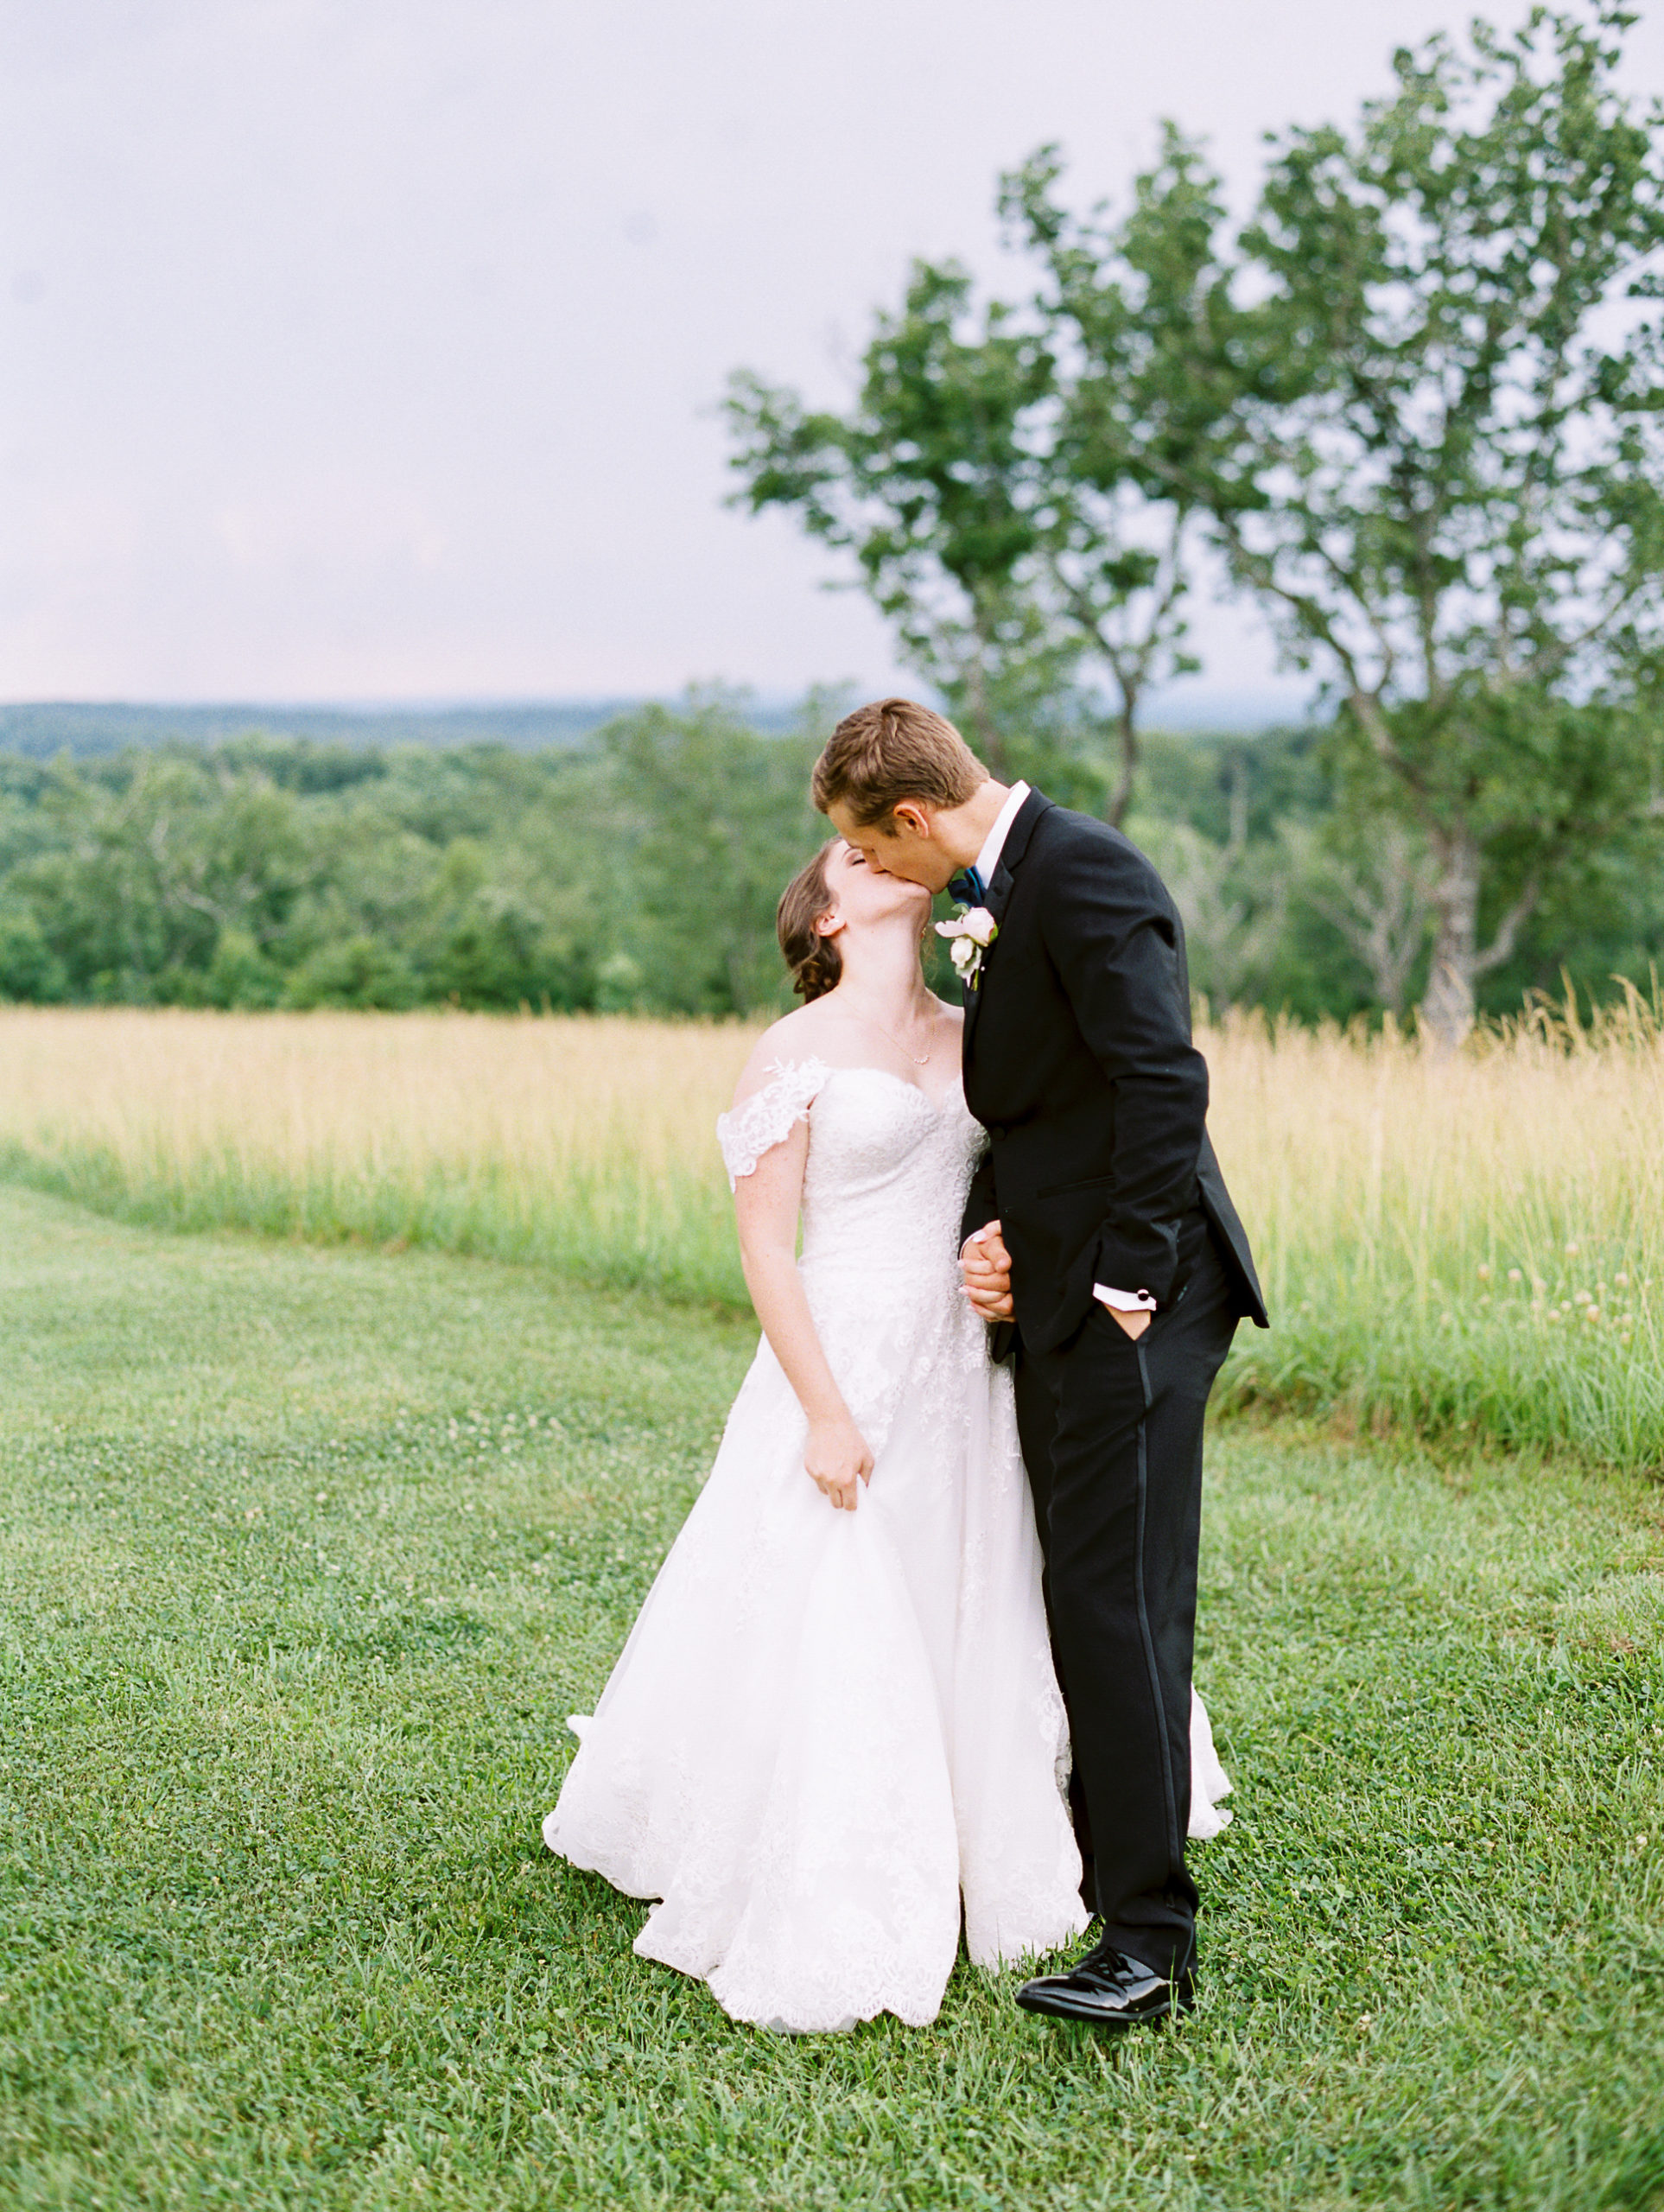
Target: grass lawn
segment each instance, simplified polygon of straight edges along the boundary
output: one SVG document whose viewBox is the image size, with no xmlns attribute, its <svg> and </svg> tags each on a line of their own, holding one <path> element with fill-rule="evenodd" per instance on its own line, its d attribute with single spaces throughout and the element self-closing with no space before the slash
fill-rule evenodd
<svg viewBox="0 0 1664 2212">
<path fill-rule="evenodd" d="M 754 1338 L 751 1326 L 486 1262 L 159 1236 L 18 1191 L 0 1191 L 0 1511 L 5 1528 L 0 1796 L 0 2202 L 8 2207 L 853 2207 L 1595 2208 L 1664 2204 L 1664 1503 L 1654 1490 L 1547 1465 L 1430 1463 L 1237 1424 L 1217 1439 L 1206 1529 L 1202 1679 L 1237 1790 L 1235 1825 L 1204 1849 L 1205 1997 L 1183 2029 L 1115 2043 L 1019 2015 L 1004 1981 L 960 1967 L 937 2028 L 791 2042 L 730 2025 L 704 1991 L 630 1955 L 642 1909 L 548 1858 L 537 1833 L 569 1751 L 562 1717 L 592 1700 L 707 1462 Z"/>
</svg>

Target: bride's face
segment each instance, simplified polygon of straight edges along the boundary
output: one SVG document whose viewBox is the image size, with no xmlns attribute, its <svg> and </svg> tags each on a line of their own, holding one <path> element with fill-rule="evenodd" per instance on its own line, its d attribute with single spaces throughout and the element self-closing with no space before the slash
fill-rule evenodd
<svg viewBox="0 0 1664 2212">
<path fill-rule="evenodd" d="M 834 902 L 832 910 L 841 925 L 858 930 L 888 921 L 899 915 L 907 915 L 922 927 L 930 909 L 931 894 L 924 887 L 874 868 L 858 849 L 841 841 L 829 855 L 826 869 L 827 884 Z"/>
</svg>

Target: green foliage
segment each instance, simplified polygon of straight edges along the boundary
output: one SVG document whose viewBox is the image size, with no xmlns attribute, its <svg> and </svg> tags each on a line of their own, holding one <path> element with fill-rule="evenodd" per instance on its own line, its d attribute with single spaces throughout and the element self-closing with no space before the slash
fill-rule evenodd
<svg viewBox="0 0 1664 2212">
<path fill-rule="evenodd" d="M 380 938 L 363 933 L 319 946 L 290 972 L 283 990 L 283 1004 L 297 1011 L 324 1007 L 394 1010 L 411 1007 L 416 998 L 416 981 L 407 962 Z"/>
<path fill-rule="evenodd" d="M 849 416 L 808 410 L 795 393 L 772 387 L 752 372 L 735 374 L 727 402 L 744 500 L 754 512 L 776 505 L 797 512 L 811 536 L 854 554 L 867 594 L 891 620 L 911 661 L 943 690 L 993 767 L 1009 769 L 1008 741 L 1026 708 L 1067 687 L 1070 656 L 1048 645 L 1032 600 L 1046 469 L 1035 448 L 1037 418 L 1052 391 L 1052 361 L 1032 330 L 1014 327 L 1000 302 L 975 313 L 969 275 L 956 264 L 915 264 L 899 314 L 882 315 L 864 358 L 861 398 Z"/>
<path fill-rule="evenodd" d="M 1294 130 L 1280 145 L 1245 251 L 1269 287 L 1261 315 L 1286 345 L 1287 404 L 1250 429 L 1235 487 L 1218 506 L 1238 570 L 1279 609 L 1296 655 L 1322 659 L 1400 810 L 1428 840 L 1439 932 L 1428 1009 L 1449 1033 L 1464 1026 L 1475 976 L 1508 959 L 1517 931 L 1556 876 L 1642 818 L 1659 770 L 1654 677 L 1664 639 L 1664 449 L 1658 435 L 1661 334 L 1643 310 L 1664 251 L 1664 169 L 1657 109 L 1639 114 L 1616 85 L 1626 14 L 1606 0 L 1582 15 L 1540 11 L 1511 39 L 1477 26 L 1468 55 L 1442 38 L 1395 60 L 1398 92 L 1366 110 L 1357 133 Z"/>
<path fill-rule="evenodd" d="M 537 1833 L 570 1751 L 564 1715 L 589 1709 L 713 1452 L 755 1330 L 481 1262 L 163 1238 L 111 1226 L 48 1200 L 0 1192 L 0 1360 L 29 1381 L 0 1410 L 8 1820 L 0 1859 L 6 1974 L 0 2018 L 0 2198 L 20 2212 L 210 2212 L 732 2209 L 732 2212 L 981 2212 L 993 2204 L 1057 2212 L 1146 2203 L 1172 2211 L 1639 2211 L 1664 2192 L 1658 1977 L 1664 1966 L 1655 1503 L 1633 1485 L 1531 1465 L 1432 1464 L 1233 1426 L 1216 1439 L 1206 1516 L 1198 1670 L 1235 1788 L 1235 1824 L 1197 1854 L 1205 1905 L 1203 2001 L 1184 2028 L 1117 2044 L 1019 2014 L 1008 1976 L 957 1967 L 938 2025 L 797 2040 L 733 2027 L 699 1985 L 632 1955 L 643 1907 L 549 1857 Z"/>
<path fill-rule="evenodd" d="M 0 757 L 0 998 L 36 1002 L 130 1002 L 250 1008 L 422 1006 L 746 1015 L 788 1002 L 772 926 L 779 890 L 825 833 L 805 798 L 809 764 L 836 702 L 813 702 L 799 734 L 763 736 L 722 698 L 694 699 L 678 712 L 649 707 L 613 723 L 587 750 L 357 753 L 252 737 L 205 754 L 181 749 L 46 767 Z M 1432 942 L 1425 853 L 1379 799 L 1363 806 L 1343 736 L 1310 728 L 1235 738 L 1146 734 L 1127 827 L 1166 874 L 1188 923 L 1194 985 L 1213 1005 L 1257 1004 L 1310 1020 L 1405 1008 L 1425 985 Z M 1562 971 L 1597 1000 L 1664 961 L 1664 876 L 1648 863 L 1653 830 L 1643 823 L 1559 872 L 1481 994 L 1491 1011 L 1516 1011 L 1526 991 L 1559 989 Z M 1015 749 L 1019 765 L 1061 802 L 1096 812 L 1107 785 L 1085 740 L 1041 719 Z"/>
<path fill-rule="evenodd" d="M 1465 53 L 1444 36 L 1395 56 L 1393 96 L 1367 105 L 1356 129 L 1292 128 L 1275 143 L 1256 216 L 1236 241 L 1220 241 L 1208 195 L 1179 168 L 1140 182 L 1139 215 L 1121 236 L 1066 216 L 1043 163 L 1026 180 L 1023 212 L 1053 287 L 1054 316 L 1092 340 L 1121 310 L 1141 228 L 1146 261 L 1197 271 L 1173 343 L 1200 421 L 1143 450 L 1169 500 L 1207 512 L 1236 580 L 1269 611 L 1292 662 L 1320 671 L 1342 709 L 1338 796 L 1353 817 L 1353 848 L 1395 816 L 1394 881 L 1370 884 L 1332 853 L 1333 895 L 1385 973 L 1402 966 L 1381 945 L 1424 905 L 1435 938 L 1423 988 L 1423 1017 L 1450 1039 L 1471 1023 L 1476 984 L 1510 963 L 1527 921 L 1610 843 L 1655 867 L 1664 621 L 1664 332 L 1648 308 L 1664 284 L 1664 111 L 1626 100 L 1616 79 L 1629 13 L 1608 0 L 1578 10 L 1538 10 L 1508 38 L 1478 22 Z"/>
<path fill-rule="evenodd" d="M 774 912 L 787 880 L 829 833 L 808 799 L 809 776 L 816 747 L 810 740 L 768 739 L 745 728 L 720 701 L 694 703 L 680 716 L 651 706 L 613 725 L 604 738 L 617 789 L 629 795 L 632 821 L 627 851 L 634 912 L 623 941 L 637 963 L 638 1002 L 713 1014 L 745 1014 L 775 1002 L 781 994 L 781 962 L 774 933 Z"/>
<path fill-rule="evenodd" d="M 995 772 L 1076 781 L 1083 801 L 1119 821 L 1131 798 L 1140 706 L 1150 684 L 1197 665 L 1183 650 L 1191 501 L 1172 499 L 1140 461 L 1143 441 L 1172 435 L 1182 378 L 1172 340 L 1176 300 L 1196 275 L 1155 255 L 1138 293 L 1098 322 L 1096 351 L 1064 347 L 1048 302 L 975 304 L 970 276 L 958 264 L 915 264 L 900 312 L 880 315 L 850 411 L 810 411 L 797 396 L 745 371 L 732 379 L 727 408 L 744 505 L 794 511 L 812 537 L 854 556 L 867 594 L 893 624 L 908 659 L 936 685 Z M 1048 154 L 1004 188 L 1007 213 L 1038 204 L 1056 169 Z M 1196 185 L 1193 156 L 1174 147 L 1182 189 Z M 1094 687 L 1108 682 L 1115 701 L 1107 715 Z"/>
<path fill-rule="evenodd" d="M 25 1001 L 395 1009 L 425 1004 L 746 1014 L 780 1001 L 784 976 L 773 937 L 773 910 L 783 884 L 823 835 L 806 801 L 810 740 L 759 734 L 730 701 L 713 696 L 626 715 L 587 746 L 524 755 L 502 747 L 359 752 L 254 734 L 201 753 L 178 747 L 50 766 L 0 759 L 0 997 Z"/>
<path fill-rule="evenodd" d="M 32 1003 L 55 1003 L 66 995 L 67 973 L 53 950 L 35 908 L 27 899 L 15 897 L 0 905 L 0 999 Z"/>
<path fill-rule="evenodd" d="M 1038 770 L 1118 821 L 1134 801 L 1139 713 L 1149 685 L 1186 667 L 1184 607 L 1201 528 L 1272 620 L 1292 664 L 1319 671 L 1339 712 L 1333 789 L 1343 823 L 1281 856 L 1387 1007 L 1401 1007 L 1414 975 L 1424 1020 L 1449 1042 L 1465 1033 L 1487 976 L 1517 982 L 1533 918 L 1564 916 L 1610 854 L 1642 871 L 1664 857 L 1664 106 L 1627 99 L 1618 79 L 1629 12 L 1614 0 L 1537 10 L 1509 36 L 1477 22 L 1465 48 L 1442 35 L 1394 56 L 1394 92 L 1365 105 L 1356 128 L 1292 127 L 1274 142 L 1254 219 L 1234 232 L 1216 175 L 1175 127 L 1121 214 L 1068 211 L 1052 148 L 1003 181 L 1000 207 L 1030 262 L 1019 300 L 979 307 L 960 268 L 918 264 L 900 314 L 880 315 L 852 408 L 816 413 L 749 374 L 735 378 L 729 408 L 746 501 L 797 512 L 810 533 L 855 556 L 868 592 L 998 768 Z"/>
</svg>

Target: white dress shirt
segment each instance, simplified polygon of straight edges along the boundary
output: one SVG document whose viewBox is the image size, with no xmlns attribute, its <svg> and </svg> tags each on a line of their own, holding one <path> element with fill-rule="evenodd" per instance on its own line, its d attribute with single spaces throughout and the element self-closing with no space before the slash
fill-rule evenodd
<svg viewBox="0 0 1664 2212">
<path fill-rule="evenodd" d="M 990 886 L 1012 823 L 1030 793 L 1031 788 L 1026 782 L 1019 780 L 1010 790 L 977 857 L 975 867 L 986 887 Z"/>
<path fill-rule="evenodd" d="M 990 886 L 1013 822 L 1030 793 L 1031 786 L 1020 780 L 1011 788 L 978 855 L 975 865 L 986 887 Z M 1094 1296 L 1112 1309 L 1125 1312 L 1155 1312 L 1158 1303 L 1146 1290 L 1127 1291 L 1100 1284 L 1094 1284 Z"/>
</svg>

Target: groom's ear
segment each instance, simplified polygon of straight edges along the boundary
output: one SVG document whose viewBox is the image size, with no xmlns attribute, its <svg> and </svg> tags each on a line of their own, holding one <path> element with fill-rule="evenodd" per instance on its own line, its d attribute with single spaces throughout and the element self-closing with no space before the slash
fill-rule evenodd
<svg viewBox="0 0 1664 2212">
<path fill-rule="evenodd" d="M 928 839 L 932 834 L 931 817 L 927 809 L 916 800 L 902 799 L 891 809 L 887 824 L 880 824 L 881 832 L 893 837 L 899 834 Z"/>
</svg>

